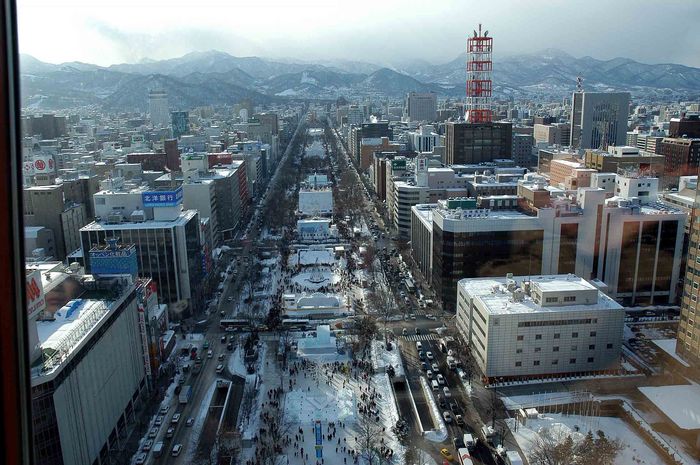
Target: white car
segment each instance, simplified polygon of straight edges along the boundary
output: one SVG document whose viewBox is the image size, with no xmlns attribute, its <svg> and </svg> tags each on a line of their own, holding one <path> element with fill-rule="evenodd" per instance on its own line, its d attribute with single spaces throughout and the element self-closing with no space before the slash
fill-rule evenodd
<svg viewBox="0 0 700 465">
<path fill-rule="evenodd" d="M 175 457 L 179 456 L 182 450 L 182 444 L 175 444 L 172 449 L 171 455 L 174 457 Z"/>
<path fill-rule="evenodd" d="M 426 354 L 427 359 L 430 360 L 434 360 L 434 357 L 432 352 L 431 351 L 427 351 Z"/>
<path fill-rule="evenodd" d="M 432 379 L 433 375 L 433 372 L 431 370 L 427 370 L 426 373 L 426 375 L 428 379 Z"/>
<path fill-rule="evenodd" d="M 437 374 L 436 378 L 437 378 L 438 383 L 441 385 L 445 385 L 445 379 L 443 375 L 441 374 Z"/>
<path fill-rule="evenodd" d="M 444 411 L 443 413 L 443 417 L 446 423 L 452 423 L 452 414 L 448 411 Z"/>
<path fill-rule="evenodd" d="M 141 465 L 145 464 L 147 458 L 147 454 L 145 452 L 141 452 L 143 453 L 138 454 L 136 458 L 135 463 L 137 465 Z"/>
</svg>

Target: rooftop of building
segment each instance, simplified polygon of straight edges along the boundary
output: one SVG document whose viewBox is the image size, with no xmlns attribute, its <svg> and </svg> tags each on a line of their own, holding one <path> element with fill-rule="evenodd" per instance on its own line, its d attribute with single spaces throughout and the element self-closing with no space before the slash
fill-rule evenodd
<svg viewBox="0 0 700 465">
<path fill-rule="evenodd" d="M 514 277 L 461 279 L 458 283 L 460 289 L 482 302 L 484 308 L 492 315 L 510 314 L 561 313 L 617 309 L 624 310 L 621 305 L 599 290 L 593 284 L 573 274 L 564 275 L 524 276 Z M 593 302 L 585 302 L 566 305 L 544 306 L 535 302 L 530 294 L 535 288 L 539 288 L 543 292 L 567 292 L 596 291 L 597 297 Z M 523 289 L 528 286 L 524 283 L 529 283 L 530 292 Z M 511 291 L 508 283 L 512 281 Z"/>
<path fill-rule="evenodd" d="M 42 316 L 36 323 L 37 334 L 42 356 L 33 364 L 31 372 L 33 379 L 52 375 L 68 363 L 77 351 L 102 324 L 133 287 L 133 280 L 127 275 L 103 279 L 84 274 L 83 269 L 76 264 L 66 265 L 59 262 L 46 262 L 27 266 L 27 273 L 38 269 L 41 273 L 43 289 L 46 301 Z"/>
<path fill-rule="evenodd" d="M 84 231 L 118 230 L 133 229 L 157 229 L 170 228 L 184 225 L 195 216 L 199 212 L 196 210 L 184 210 L 173 220 L 168 221 L 166 220 L 149 220 L 137 222 L 131 222 L 125 221 L 118 223 L 108 223 L 105 221 L 95 221 L 84 226 L 79 230 Z"/>
</svg>

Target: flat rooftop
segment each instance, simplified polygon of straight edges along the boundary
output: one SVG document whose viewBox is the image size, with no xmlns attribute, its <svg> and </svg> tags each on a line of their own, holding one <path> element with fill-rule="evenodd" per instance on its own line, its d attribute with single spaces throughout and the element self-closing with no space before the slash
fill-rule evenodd
<svg viewBox="0 0 700 465">
<path fill-rule="evenodd" d="M 102 221 L 100 222 L 93 222 L 79 229 L 82 231 L 118 230 L 135 229 L 157 229 L 170 228 L 174 226 L 178 226 L 185 225 L 192 217 L 198 213 L 197 210 L 183 210 L 177 218 L 171 221 L 163 221 L 149 220 L 142 222 L 125 222 L 110 224 Z"/>
<path fill-rule="evenodd" d="M 695 384 L 690 385 L 683 385 L 639 387 L 639 391 L 648 399 L 667 417 L 680 429 L 689 430 L 696 430 L 700 429 L 700 386 Z"/>
<path fill-rule="evenodd" d="M 507 287 L 507 278 L 473 278 L 463 279 L 458 282 L 458 286 L 469 294 L 483 303 L 483 307 L 491 314 L 555 313 L 618 309 L 622 311 L 623 307 L 601 291 L 597 292 L 597 301 L 589 304 L 579 303 L 569 305 L 543 306 L 534 302 L 530 296 L 524 295 L 522 301 L 517 301 Z M 541 290 L 563 292 L 569 291 L 598 290 L 591 283 L 577 276 L 569 274 L 561 275 L 524 276 L 513 277 L 518 287 L 525 281 L 530 281 L 532 285 L 536 284 Z"/>
</svg>

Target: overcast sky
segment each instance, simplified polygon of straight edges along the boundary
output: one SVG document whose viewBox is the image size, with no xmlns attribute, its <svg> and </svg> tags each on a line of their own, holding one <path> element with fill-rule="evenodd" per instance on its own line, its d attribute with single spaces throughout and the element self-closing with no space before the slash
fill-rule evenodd
<svg viewBox="0 0 700 465">
<path fill-rule="evenodd" d="M 464 50 L 466 36 L 481 22 L 494 38 L 494 58 L 511 54 L 533 52 L 551 47 L 558 48 L 578 57 L 588 55 L 602 60 L 622 56 L 648 63 L 670 62 L 700 67 L 700 1 L 694 0 L 404 0 L 285 0 L 18 0 L 20 50 L 44 61 L 55 63 L 75 60 L 103 65 L 152 59 L 174 58 L 191 51 L 220 50 L 239 56 L 258 56 L 307 60 L 330 59 L 360 60 L 378 64 L 400 64 L 417 58 L 436 64 L 451 60 Z"/>
</svg>

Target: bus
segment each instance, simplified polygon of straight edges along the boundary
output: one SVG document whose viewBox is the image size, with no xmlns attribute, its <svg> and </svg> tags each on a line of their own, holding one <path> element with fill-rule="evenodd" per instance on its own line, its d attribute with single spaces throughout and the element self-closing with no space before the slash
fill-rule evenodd
<svg viewBox="0 0 700 465">
<path fill-rule="evenodd" d="M 249 320 L 245 319 L 225 318 L 220 319 L 220 328 L 225 331 L 235 331 L 250 330 L 250 324 Z"/>
</svg>

